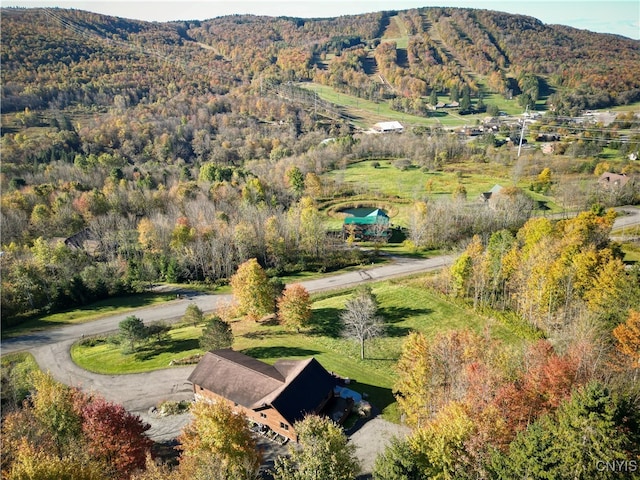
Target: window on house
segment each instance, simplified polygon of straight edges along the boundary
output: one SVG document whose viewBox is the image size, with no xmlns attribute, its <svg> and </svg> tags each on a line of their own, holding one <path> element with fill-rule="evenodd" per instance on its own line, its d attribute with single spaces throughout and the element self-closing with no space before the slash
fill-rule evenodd
<svg viewBox="0 0 640 480">
<path fill-rule="evenodd" d="M 261 412 L 260 415 L 261 418 L 267 418 L 267 415 L 265 413 Z"/>
<path fill-rule="evenodd" d="M 284 423 L 285 422 L 280 422 L 280 427 L 285 430 L 288 430 L 289 429 L 289 425 Z"/>
</svg>

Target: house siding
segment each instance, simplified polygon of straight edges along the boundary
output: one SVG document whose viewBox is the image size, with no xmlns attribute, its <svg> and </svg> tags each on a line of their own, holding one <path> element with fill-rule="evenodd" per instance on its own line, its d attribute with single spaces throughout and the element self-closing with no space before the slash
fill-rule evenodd
<svg viewBox="0 0 640 480">
<path fill-rule="evenodd" d="M 260 424 L 267 425 L 270 429 L 291 440 L 297 442 L 297 435 L 294 428 L 277 410 L 270 406 L 257 410 L 252 409 L 235 403 L 200 386 L 195 383 L 193 386 L 195 401 L 224 402 L 230 406 L 235 412 L 244 414 L 248 419 Z"/>
</svg>

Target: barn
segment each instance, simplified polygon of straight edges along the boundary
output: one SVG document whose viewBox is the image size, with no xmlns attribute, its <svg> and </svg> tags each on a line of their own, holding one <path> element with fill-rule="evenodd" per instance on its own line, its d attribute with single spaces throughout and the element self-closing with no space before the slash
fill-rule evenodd
<svg viewBox="0 0 640 480">
<path fill-rule="evenodd" d="M 388 239 L 391 233 L 390 226 L 390 221 L 388 215 L 381 209 L 374 209 L 365 215 L 352 215 L 345 217 L 343 227 L 343 235 L 346 237 L 352 236 L 357 240 L 373 240 Z"/>
</svg>

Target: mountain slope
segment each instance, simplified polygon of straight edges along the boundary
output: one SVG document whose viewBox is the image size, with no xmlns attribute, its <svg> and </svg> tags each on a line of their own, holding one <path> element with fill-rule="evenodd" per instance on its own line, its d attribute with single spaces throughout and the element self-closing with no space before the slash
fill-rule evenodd
<svg viewBox="0 0 640 480">
<path fill-rule="evenodd" d="M 481 91 L 539 96 L 542 86 L 548 85 L 557 93 L 556 106 L 587 108 L 629 103 L 640 99 L 640 78 L 634 74 L 640 62 L 640 42 L 617 36 L 593 33 L 556 25 L 545 25 L 534 18 L 485 10 L 437 7 L 395 12 L 386 12 L 326 19 L 277 18 L 237 15 L 193 22 L 146 23 L 84 12 L 55 9 L 2 9 L 2 99 L 4 111 L 75 104 L 102 104 L 115 95 L 125 93 L 134 104 L 146 96 L 150 101 L 168 94 L 166 87 L 172 83 L 177 90 L 210 89 L 221 94 L 258 78 L 274 81 L 313 80 L 370 99 L 388 98 L 389 90 L 380 88 L 379 74 L 393 84 L 398 95 L 413 98 L 427 95 L 434 89 L 443 94 L 469 87 L 473 95 Z M 394 44 L 380 39 L 389 26 L 402 33 L 402 45 L 394 49 Z M 378 67 L 371 76 L 371 57 L 375 55 Z M 327 70 L 315 69 L 315 60 L 320 59 Z M 186 83 L 181 75 L 190 77 Z"/>
</svg>

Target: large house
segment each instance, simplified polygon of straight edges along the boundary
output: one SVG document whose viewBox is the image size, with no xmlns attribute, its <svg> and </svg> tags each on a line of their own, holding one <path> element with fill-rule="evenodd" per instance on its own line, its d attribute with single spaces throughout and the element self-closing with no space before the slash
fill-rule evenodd
<svg viewBox="0 0 640 480">
<path fill-rule="evenodd" d="M 200 361 L 188 379 L 192 383 L 196 400 L 225 401 L 236 411 L 244 413 L 248 419 L 293 441 L 298 441 L 294 425 L 307 414 L 319 414 L 326 405 L 333 397 L 337 379 L 324 369 L 320 363 L 313 358 L 302 360 L 278 360 L 273 366 L 231 349 L 223 349 L 207 352 Z"/>
</svg>

